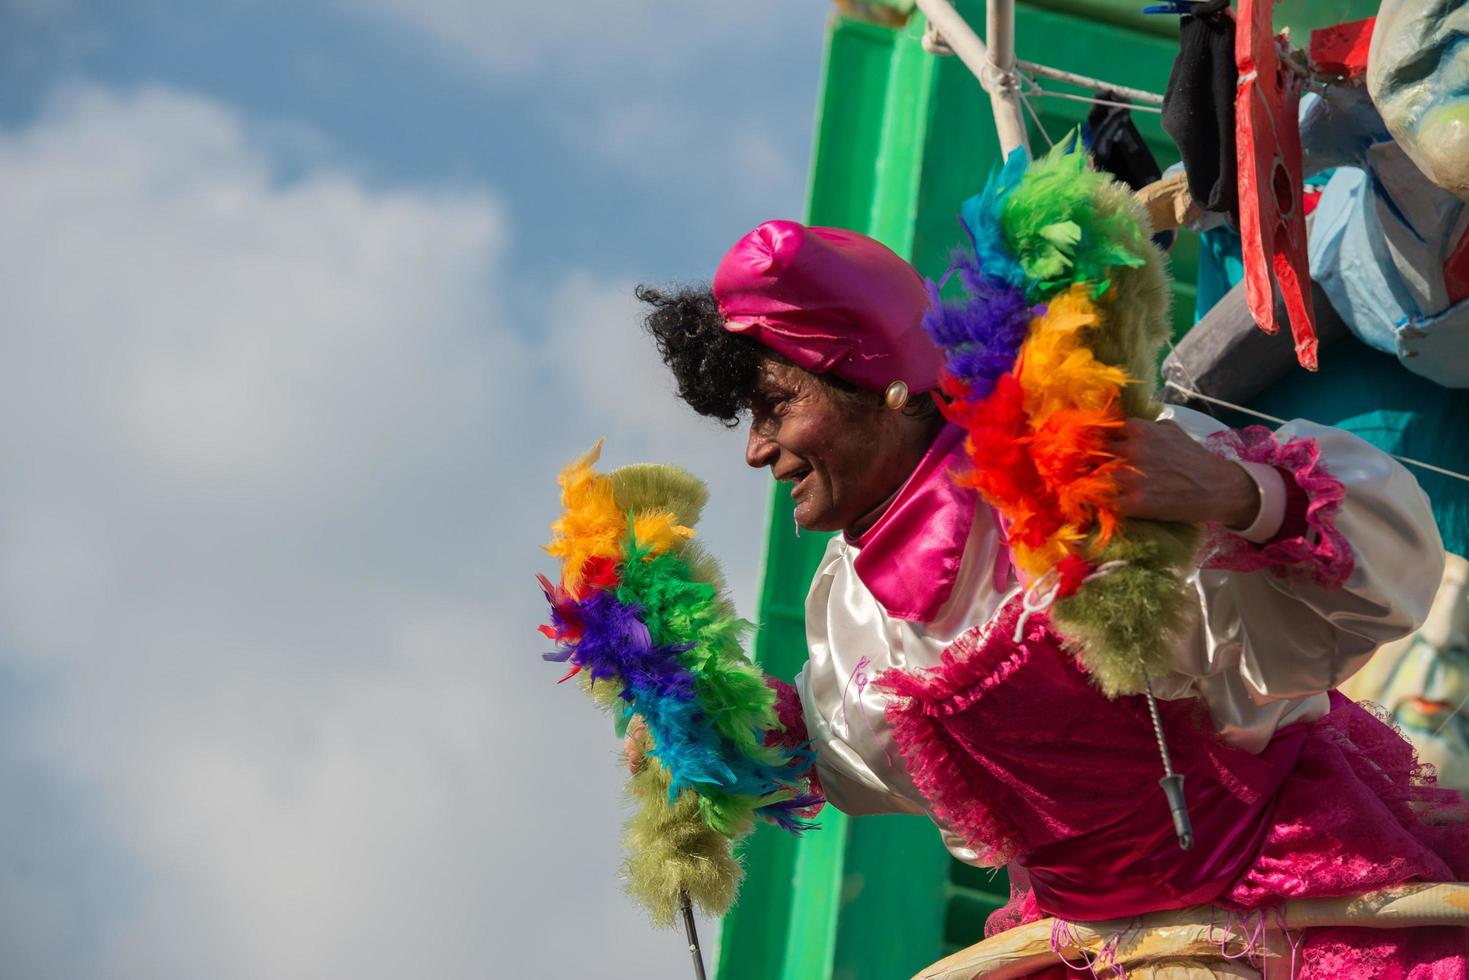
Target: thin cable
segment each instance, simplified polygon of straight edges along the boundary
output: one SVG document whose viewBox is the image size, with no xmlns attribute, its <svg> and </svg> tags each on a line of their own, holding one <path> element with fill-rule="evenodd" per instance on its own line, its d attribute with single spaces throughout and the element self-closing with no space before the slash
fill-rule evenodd
<svg viewBox="0 0 1469 980">
<path fill-rule="evenodd" d="M 1130 109 L 1134 111 L 1161 114 L 1163 108 L 1146 105 L 1120 102 L 1093 97 L 1083 96 L 1049 90 L 1037 86 L 1034 94 L 1041 96 L 1051 97 L 1098 105 Z"/>
<path fill-rule="evenodd" d="M 1034 62 L 1017 59 L 1014 63 L 1016 67 L 1030 73 L 1102 92 L 1107 92 L 1145 104 L 1159 106 L 1164 103 L 1164 96 L 1143 90 L 1108 82 Z"/>
<path fill-rule="evenodd" d="M 686 890 L 679 890 L 679 907 L 683 922 L 686 937 L 696 980 L 707 980 L 707 976 L 690 900 Z"/>
<path fill-rule="evenodd" d="M 1166 380 L 1165 384 L 1186 396 L 1281 425 L 1286 424 L 1286 420 L 1233 403 L 1194 391 L 1171 380 Z M 1469 482 L 1469 475 L 1456 472 L 1425 462 L 1397 454 L 1388 454 L 1400 462 L 1465 482 Z"/>
<path fill-rule="evenodd" d="M 1249 408 L 1192 390 L 1168 378 L 1164 384 L 1190 397 L 1215 405 L 1280 425 L 1287 424 L 1288 420 Z"/>
<path fill-rule="evenodd" d="M 1469 694 L 1466 695 L 1440 724 L 1434 731 L 1435 736 L 1441 733 L 1446 726 L 1452 721 L 1454 717 L 1460 713 L 1469 702 Z"/>
<path fill-rule="evenodd" d="M 1043 136 L 1050 147 L 1054 147 L 1055 143 L 1049 135 L 1041 119 L 1034 109 L 1022 90 L 1019 97 L 1023 107 L 1028 112 Z"/>
<path fill-rule="evenodd" d="M 1200 387 L 1197 377 L 1188 368 L 1184 359 L 1180 355 L 1171 335 L 1165 339 L 1173 361 L 1185 375 L 1191 388 L 1196 389 Z M 1217 419 L 1217 413 L 1213 412 L 1212 407 L 1206 406 L 1211 414 Z"/>
</svg>

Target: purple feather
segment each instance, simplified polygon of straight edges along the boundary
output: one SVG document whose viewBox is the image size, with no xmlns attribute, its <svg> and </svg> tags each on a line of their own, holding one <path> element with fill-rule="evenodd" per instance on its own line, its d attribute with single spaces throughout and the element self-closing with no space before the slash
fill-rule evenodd
<svg viewBox="0 0 1469 980">
<path fill-rule="evenodd" d="M 1015 286 L 983 275 L 976 265 L 972 254 L 960 253 L 955 256 L 955 266 L 969 295 L 966 301 L 946 304 L 940 300 L 938 284 L 928 283 L 932 303 L 923 320 L 923 327 L 946 354 L 946 368 L 950 374 L 968 385 L 975 400 L 987 396 L 998 377 L 1012 369 L 1020 348 L 1027 335 L 1034 312 L 1026 302 L 1024 292 Z"/>
<path fill-rule="evenodd" d="M 583 633 L 576 645 L 573 663 L 589 671 L 593 680 L 614 679 L 626 687 L 680 700 L 692 700 L 694 696 L 694 677 L 677 657 L 686 647 L 654 646 L 647 626 L 640 619 L 641 609 L 618 601 L 614 593 L 600 589 L 577 605 L 583 621 Z"/>
<path fill-rule="evenodd" d="M 799 811 L 824 803 L 824 797 L 817 794 L 806 794 L 787 800 L 759 807 L 756 811 L 757 815 L 789 832 L 799 833 L 820 828 L 817 823 L 800 815 Z"/>
</svg>

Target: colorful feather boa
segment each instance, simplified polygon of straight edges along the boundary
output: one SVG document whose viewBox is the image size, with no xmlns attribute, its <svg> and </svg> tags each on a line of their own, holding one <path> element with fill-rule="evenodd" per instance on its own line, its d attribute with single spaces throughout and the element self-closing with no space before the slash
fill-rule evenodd
<svg viewBox="0 0 1469 980">
<path fill-rule="evenodd" d="M 1065 143 L 1030 165 L 1019 150 L 960 211 L 973 248 L 956 253 L 954 265 L 968 297 L 960 303 L 941 302 L 938 284 L 929 283 L 934 302 L 924 321 L 927 331 L 945 351 L 945 414 L 968 431 L 966 446 L 973 468 L 957 478 L 976 489 L 1003 515 L 1017 566 L 1035 582 L 1055 585 L 1058 597 L 1051 614 L 1080 660 L 1108 695 L 1138 692 L 1169 667 L 1170 640 L 1187 624 L 1190 607 L 1183 580 L 1199 538 L 1193 527 L 1124 519 L 1117 513 L 1115 476 L 1123 463 L 1111 452 L 1111 436 L 1129 416 L 1156 418 L 1153 380 L 1160 349 L 1169 334 L 1168 282 L 1161 255 L 1149 240 L 1145 214 L 1126 188 L 1088 166 L 1085 155 Z"/>
<path fill-rule="evenodd" d="M 741 874 L 731 847 L 759 819 L 800 833 L 823 803 L 808 779 L 814 757 L 808 745 L 792 744 L 776 712 L 776 693 L 742 651 L 742 640 L 750 625 L 736 618 L 717 564 L 690 539 L 708 492 L 697 479 L 673 466 L 628 466 L 604 476 L 593 469 L 601 444 L 560 474 L 563 510 L 546 551 L 562 560 L 559 584 L 539 576 L 551 609 L 551 623 L 541 629 L 559 648 L 545 658 L 571 664 L 567 678 L 580 674 L 593 698 L 614 714 L 622 731 L 635 714 L 645 723 L 646 756 L 631 777 L 630 793 L 639 805 L 625 833 L 629 890 L 659 924 L 671 924 L 681 892 L 712 915 L 722 914 L 731 903 Z"/>
</svg>

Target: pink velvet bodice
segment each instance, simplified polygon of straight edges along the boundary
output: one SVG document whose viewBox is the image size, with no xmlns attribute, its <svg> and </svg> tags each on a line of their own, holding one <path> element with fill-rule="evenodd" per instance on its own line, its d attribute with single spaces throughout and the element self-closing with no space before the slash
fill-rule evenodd
<svg viewBox="0 0 1469 980">
<path fill-rule="evenodd" d="M 1327 717 L 1282 728 L 1259 755 L 1230 746 L 1214 732 L 1198 700 L 1159 703 L 1176 770 L 1183 772 L 1197 843 L 1190 852 L 1179 849 L 1158 780 L 1163 770 L 1144 698 L 1106 699 L 1078 668 L 1043 615 L 1030 618 L 1021 643 L 1012 643 L 1019 604 L 1012 601 L 991 622 L 960 637 L 932 671 L 889 671 L 877 681 L 894 696 L 887 715 L 913 779 L 939 820 L 993 863 L 1011 862 L 1027 871 L 1035 910 L 1067 919 L 1096 920 L 1215 902 L 1247 909 L 1297 894 L 1337 894 L 1413 879 L 1451 880 L 1469 864 L 1469 841 L 1464 830 L 1450 831 L 1423 826 L 1410 807 L 1459 807 L 1458 796 L 1424 781 L 1401 737 L 1338 694 Z M 1296 790 L 1302 772 L 1331 775 L 1331 799 L 1310 799 Z M 1298 874 L 1302 860 L 1312 862 L 1311 874 Z"/>
</svg>

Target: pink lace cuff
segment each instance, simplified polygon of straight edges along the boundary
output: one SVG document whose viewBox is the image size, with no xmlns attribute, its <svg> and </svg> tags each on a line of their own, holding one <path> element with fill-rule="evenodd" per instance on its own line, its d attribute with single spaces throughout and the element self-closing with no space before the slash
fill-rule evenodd
<svg viewBox="0 0 1469 980">
<path fill-rule="evenodd" d="M 766 745 L 779 745 L 788 749 L 811 751 L 810 740 L 804 720 L 804 711 L 796 690 L 792 685 L 767 674 L 764 682 L 776 693 L 775 712 L 783 730 L 779 733 L 772 731 L 766 734 Z M 802 816 L 813 817 L 822 807 L 824 797 L 812 752 L 810 766 L 799 775 L 807 782 L 808 791 L 804 796 L 817 798 Z"/>
<path fill-rule="evenodd" d="M 1217 453 L 1239 461 L 1261 463 L 1276 467 L 1286 479 L 1288 493 L 1305 497 L 1304 521 L 1287 519 L 1278 535 L 1263 544 L 1254 544 L 1220 526 L 1209 525 L 1202 567 L 1244 572 L 1270 568 L 1279 573 L 1291 568 L 1306 571 L 1322 588 L 1341 588 L 1355 567 L 1351 546 L 1335 525 L 1335 517 L 1346 494 L 1345 487 L 1325 468 L 1316 439 L 1303 438 L 1281 443 L 1272 431 L 1262 426 L 1251 426 L 1238 430 L 1225 430 L 1208 437 L 1206 446 Z"/>
</svg>

